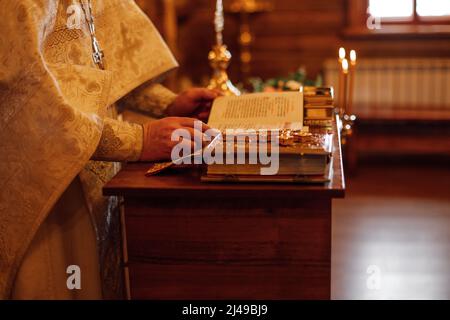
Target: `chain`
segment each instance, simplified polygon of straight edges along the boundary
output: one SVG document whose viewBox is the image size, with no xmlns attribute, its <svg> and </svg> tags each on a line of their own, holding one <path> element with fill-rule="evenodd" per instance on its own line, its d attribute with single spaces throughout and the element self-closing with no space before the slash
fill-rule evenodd
<svg viewBox="0 0 450 320">
<path fill-rule="evenodd" d="M 92 4 L 91 0 L 87 0 L 87 8 L 82 0 L 80 0 L 80 4 L 87 24 L 88 24 L 92 42 L 92 51 L 93 49 L 92 57 L 95 64 L 99 66 L 100 69 L 104 69 L 104 61 L 103 63 L 104 54 L 102 50 L 96 37 L 96 33 L 95 22 L 93 13 Z"/>
</svg>

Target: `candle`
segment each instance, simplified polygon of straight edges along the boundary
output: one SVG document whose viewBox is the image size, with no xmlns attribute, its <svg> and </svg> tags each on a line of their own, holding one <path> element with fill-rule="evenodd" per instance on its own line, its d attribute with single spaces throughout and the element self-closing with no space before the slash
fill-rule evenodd
<svg viewBox="0 0 450 320">
<path fill-rule="evenodd" d="M 345 113 L 346 115 L 347 101 L 347 94 L 348 90 L 347 85 L 347 81 L 349 69 L 349 64 L 348 60 L 344 58 L 342 61 L 342 68 L 343 84 L 341 92 L 342 98 L 342 105 L 340 106 L 341 110 L 341 113 L 342 117 Z"/>
<path fill-rule="evenodd" d="M 342 63 L 343 61 L 346 57 L 346 52 L 345 48 L 341 47 L 339 50 L 338 56 L 339 66 L 340 71 L 339 72 L 339 93 L 337 99 L 338 106 L 340 113 L 341 117 L 342 115 L 342 111 L 344 100 L 344 91 L 343 93 L 344 87 L 344 75 L 342 69 Z"/>
<path fill-rule="evenodd" d="M 221 0 L 217 0 L 216 5 L 215 18 L 214 22 L 215 26 L 216 38 L 216 42 L 217 46 L 222 46 L 223 44 L 223 33 L 222 35 L 224 28 L 224 16 L 223 1 Z"/>
<path fill-rule="evenodd" d="M 339 91 L 338 102 L 339 112 L 343 111 L 342 110 L 342 106 L 344 102 L 344 97 L 343 93 L 344 85 L 344 74 L 342 71 L 342 62 L 347 54 L 347 53 L 343 47 L 339 48 L 339 68 L 341 69 L 339 73 Z"/>
<path fill-rule="evenodd" d="M 355 72 L 357 59 L 357 55 L 355 50 L 350 51 L 350 61 L 349 82 L 349 94 L 347 110 L 347 115 L 351 116 L 353 112 L 353 100 L 354 94 L 355 76 Z"/>
<path fill-rule="evenodd" d="M 345 48 L 341 47 L 339 50 L 339 62 L 341 65 L 342 61 L 346 58 L 346 52 Z"/>
</svg>

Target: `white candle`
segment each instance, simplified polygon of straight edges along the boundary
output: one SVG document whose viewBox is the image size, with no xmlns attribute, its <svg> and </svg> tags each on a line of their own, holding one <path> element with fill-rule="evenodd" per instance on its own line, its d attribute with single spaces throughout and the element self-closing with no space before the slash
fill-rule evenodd
<svg viewBox="0 0 450 320">
<path fill-rule="evenodd" d="M 347 82 L 349 67 L 349 63 L 347 59 L 343 59 L 342 63 L 343 83 L 343 87 L 341 93 L 343 98 L 342 99 L 341 114 L 343 115 L 347 113 L 347 109 L 346 111 L 348 100 L 348 95 L 347 97 L 348 91 L 348 87 Z"/>
<path fill-rule="evenodd" d="M 337 98 L 338 100 L 338 106 L 341 117 L 342 116 L 344 100 L 344 83 L 345 77 L 342 68 L 342 63 L 343 61 L 346 57 L 346 52 L 345 48 L 341 47 L 339 50 L 338 56 L 339 66 L 340 71 L 339 72 L 339 93 Z"/>
<path fill-rule="evenodd" d="M 353 98 L 354 94 L 355 78 L 355 71 L 356 67 L 357 55 L 355 50 L 350 51 L 350 62 L 349 83 L 349 94 L 347 110 L 347 115 L 351 116 L 353 112 Z"/>
</svg>

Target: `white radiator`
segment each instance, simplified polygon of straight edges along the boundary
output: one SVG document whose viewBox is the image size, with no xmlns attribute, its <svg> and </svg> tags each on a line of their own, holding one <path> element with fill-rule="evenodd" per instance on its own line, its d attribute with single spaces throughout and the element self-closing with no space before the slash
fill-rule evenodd
<svg viewBox="0 0 450 320">
<path fill-rule="evenodd" d="M 389 115 L 408 114 L 420 119 L 422 115 L 427 118 L 433 118 L 432 114 L 450 119 L 450 59 L 435 59 L 428 58 L 424 59 L 360 59 L 356 70 L 353 112 L 361 117 L 389 117 Z M 337 59 L 326 61 L 324 68 L 325 84 L 334 86 L 336 94 L 340 92 L 338 87 L 339 83 L 339 68 Z"/>
</svg>

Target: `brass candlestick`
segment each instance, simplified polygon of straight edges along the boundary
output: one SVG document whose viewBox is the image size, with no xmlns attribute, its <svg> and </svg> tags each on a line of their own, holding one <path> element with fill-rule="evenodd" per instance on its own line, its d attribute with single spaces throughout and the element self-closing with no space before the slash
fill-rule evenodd
<svg viewBox="0 0 450 320">
<path fill-rule="evenodd" d="M 241 95 L 240 91 L 233 85 L 228 76 L 227 71 L 232 55 L 228 50 L 226 45 L 223 44 L 224 15 L 222 0 L 217 0 L 216 7 L 214 25 L 215 23 L 216 43 L 209 54 L 209 59 L 210 65 L 213 70 L 213 75 L 207 88 L 218 90 L 227 95 Z"/>
</svg>

